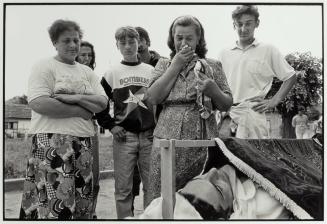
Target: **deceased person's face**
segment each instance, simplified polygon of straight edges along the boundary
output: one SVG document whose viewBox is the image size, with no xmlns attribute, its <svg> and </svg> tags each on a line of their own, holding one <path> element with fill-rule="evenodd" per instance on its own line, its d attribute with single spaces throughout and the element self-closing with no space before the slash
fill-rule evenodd
<svg viewBox="0 0 327 224">
<path fill-rule="evenodd" d="M 226 170 L 222 168 L 218 170 L 214 169 L 210 170 L 207 174 L 200 176 L 196 177 L 192 180 L 186 184 L 184 188 L 179 191 L 182 193 L 187 194 L 191 194 L 212 206 L 219 213 L 225 213 L 231 210 L 233 201 L 233 195 L 228 175 L 225 171 Z"/>
</svg>

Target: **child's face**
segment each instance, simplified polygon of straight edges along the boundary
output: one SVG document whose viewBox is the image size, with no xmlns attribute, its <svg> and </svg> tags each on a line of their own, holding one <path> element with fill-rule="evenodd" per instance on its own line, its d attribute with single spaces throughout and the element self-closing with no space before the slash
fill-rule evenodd
<svg viewBox="0 0 327 224">
<path fill-rule="evenodd" d="M 125 38 L 117 41 L 117 46 L 123 56 L 124 60 L 126 61 L 133 62 L 137 61 L 137 60 L 138 40 L 136 38 L 126 37 Z"/>
</svg>

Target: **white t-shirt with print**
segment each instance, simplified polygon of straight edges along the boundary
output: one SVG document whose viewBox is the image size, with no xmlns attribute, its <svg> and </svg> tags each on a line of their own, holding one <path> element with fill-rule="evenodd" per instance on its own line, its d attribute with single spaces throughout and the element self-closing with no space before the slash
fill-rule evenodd
<svg viewBox="0 0 327 224">
<path fill-rule="evenodd" d="M 74 65 L 71 65 L 60 62 L 53 58 L 48 58 L 34 65 L 28 82 L 28 103 L 35 99 L 42 96 L 50 96 L 56 93 L 79 94 L 93 94 L 102 95 L 107 98 L 98 78 L 93 71 L 93 70 L 86 66 L 76 62 Z M 86 120 L 80 117 L 62 118 L 54 118 L 44 115 L 42 115 L 32 110 L 32 115 L 29 133 L 33 134 L 40 133 L 54 133 L 67 134 L 82 137 L 89 137 L 95 134 L 93 125 L 91 120 Z"/>
</svg>

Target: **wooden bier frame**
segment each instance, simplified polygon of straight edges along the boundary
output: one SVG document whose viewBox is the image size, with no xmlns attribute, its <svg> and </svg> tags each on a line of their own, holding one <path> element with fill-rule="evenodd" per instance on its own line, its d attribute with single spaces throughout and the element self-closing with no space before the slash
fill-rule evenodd
<svg viewBox="0 0 327 224">
<path fill-rule="evenodd" d="M 173 219 L 174 215 L 175 197 L 175 193 L 176 187 L 175 182 L 176 178 L 175 173 L 175 147 L 203 147 L 216 146 L 215 140 L 177 140 L 173 139 L 169 140 L 163 139 L 156 139 L 154 142 L 154 147 L 161 149 L 161 194 L 163 199 L 162 206 L 162 215 L 163 219 Z"/>
</svg>

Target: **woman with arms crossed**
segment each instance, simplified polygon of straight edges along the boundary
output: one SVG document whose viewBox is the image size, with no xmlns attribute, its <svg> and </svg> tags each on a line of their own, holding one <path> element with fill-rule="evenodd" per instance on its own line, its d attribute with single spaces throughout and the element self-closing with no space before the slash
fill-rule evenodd
<svg viewBox="0 0 327 224">
<path fill-rule="evenodd" d="M 102 111 L 107 105 L 108 100 L 105 93 L 92 69 L 75 61 L 80 49 L 80 44 L 82 36 L 82 31 L 77 23 L 67 20 L 56 20 L 49 29 L 50 38 L 57 52 L 56 56 L 41 61 L 34 66 L 28 82 L 28 101 L 32 111 L 30 131 L 33 135 L 31 153 L 28 161 L 20 215 L 20 219 L 88 219 L 92 217 L 93 195 L 93 158 L 91 137 L 95 135 L 93 123 L 91 119 L 93 114 Z"/>
</svg>

